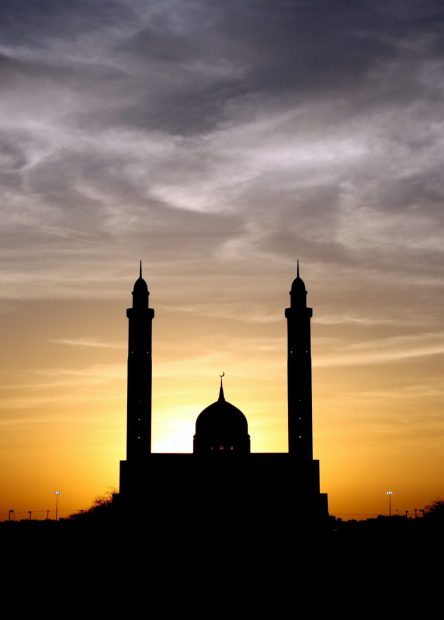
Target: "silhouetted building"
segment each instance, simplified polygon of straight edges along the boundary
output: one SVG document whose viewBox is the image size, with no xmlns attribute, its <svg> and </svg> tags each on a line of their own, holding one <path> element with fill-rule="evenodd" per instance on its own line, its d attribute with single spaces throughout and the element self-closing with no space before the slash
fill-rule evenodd
<svg viewBox="0 0 444 620">
<path fill-rule="evenodd" d="M 324 521 L 328 517 L 327 494 L 320 494 L 319 461 L 313 459 L 312 434 L 312 394 L 310 321 L 313 309 L 306 307 L 306 288 L 300 276 L 298 263 L 297 274 L 290 291 L 291 305 L 285 311 L 288 327 L 288 423 L 289 453 L 251 453 L 247 419 L 240 410 L 225 400 L 222 378 L 218 400 L 203 410 L 197 418 L 192 454 L 151 453 L 151 402 L 152 368 L 151 345 L 153 309 L 149 308 L 149 292 L 140 267 L 140 276 L 134 286 L 132 307 L 126 311 L 129 322 L 127 438 L 127 459 L 120 464 L 120 503 L 135 512 L 153 515 L 186 513 L 190 515 L 229 515 L 234 507 L 239 515 L 292 522 L 317 523 Z"/>
</svg>

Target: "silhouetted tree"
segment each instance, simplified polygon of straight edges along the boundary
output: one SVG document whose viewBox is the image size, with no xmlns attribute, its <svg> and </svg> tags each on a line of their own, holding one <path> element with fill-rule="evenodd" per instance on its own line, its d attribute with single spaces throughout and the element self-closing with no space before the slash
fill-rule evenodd
<svg viewBox="0 0 444 620">
<path fill-rule="evenodd" d="M 113 496 L 116 491 L 112 490 L 105 495 L 96 497 L 93 501 L 92 505 L 86 510 L 78 512 L 70 516 L 70 519 L 75 520 L 87 520 L 106 519 L 114 514 Z"/>
<path fill-rule="evenodd" d="M 426 518 L 431 519 L 436 522 L 444 523 L 444 499 L 438 498 L 430 504 L 425 507 L 426 511 L 424 515 Z"/>
</svg>

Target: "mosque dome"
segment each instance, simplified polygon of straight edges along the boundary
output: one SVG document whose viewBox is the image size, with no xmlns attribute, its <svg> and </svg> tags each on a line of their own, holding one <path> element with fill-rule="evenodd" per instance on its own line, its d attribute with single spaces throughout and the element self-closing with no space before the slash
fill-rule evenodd
<svg viewBox="0 0 444 620">
<path fill-rule="evenodd" d="M 207 407 L 200 413 L 196 421 L 196 432 L 194 438 L 194 453 L 211 453 L 215 454 L 226 453 L 250 453 L 250 438 L 248 432 L 248 422 L 241 410 L 225 400 L 222 381 L 218 400 Z"/>
</svg>

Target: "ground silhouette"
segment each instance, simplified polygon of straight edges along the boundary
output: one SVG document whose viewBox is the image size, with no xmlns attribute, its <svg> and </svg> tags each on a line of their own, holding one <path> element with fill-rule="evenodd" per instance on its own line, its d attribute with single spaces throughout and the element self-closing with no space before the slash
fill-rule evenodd
<svg viewBox="0 0 444 620">
<path fill-rule="evenodd" d="M 396 618 L 404 606 L 420 605 L 424 611 L 435 598 L 441 576 L 435 567 L 444 552 L 444 523 L 440 502 L 423 517 L 415 519 L 398 516 L 382 516 L 364 521 L 342 521 L 331 516 L 326 527 L 309 529 L 290 527 L 277 515 L 272 519 L 248 520 L 233 508 L 230 520 L 217 514 L 210 520 L 188 519 L 187 507 L 171 515 L 152 514 L 141 517 L 122 513 L 121 508 L 108 497 L 95 502 L 89 510 L 58 521 L 21 521 L 0 523 L 0 547 L 2 551 L 2 568 L 6 575 L 2 582 L 4 593 L 20 585 L 35 614 L 36 601 L 43 596 L 43 609 L 47 609 L 48 601 L 71 607 L 79 603 L 78 615 L 91 615 L 93 609 L 102 616 L 120 607 L 130 618 L 133 613 L 145 613 L 154 605 L 168 614 L 217 616 L 221 614 L 249 618 L 267 613 L 271 617 L 283 617 L 289 610 L 309 618 L 304 610 L 311 609 L 314 616 L 323 609 L 357 618 L 391 613 Z M 31 591 L 36 591 L 36 598 L 29 597 Z"/>
<path fill-rule="evenodd" d="M 212 515 L 211 519 L 204 522 L 198 518 L 185 507 L 183 511 L 168 515 L 161 511 L 154 512 L 150 515 L 134 515 L 124 510 L 111 494 L 96 499 L 88 510 L 75 513 L 62 520 L 39 520 L 5 521 L 0 523 L 0 543 L 4 553 L 15 552 L 21 548 L 44 548 L 56 541 L 68 547 L 90 542 L 96 545 L 108 542 L 111 535 L 114 545 L 135 540 L 140 548 L 150 547 L 150 554 L 160 557 L 163 553 L 179 549 L 193 548 L 193 556 L 208 553 L 210 541 L 217 541 L 217 548 L 227 552 L 230 548 L 248 550 L 261 549 L 265 553 L 294 550 L 313 550 L 330 552 L 371 554 L 390 549 L 400 553 L 433 554 L 444 551 L 444 500 L 438 499 L 428 505 L 423 517 L 383 516 L 360 521 L 353 520 L 345 521 L 331 516 L 325 526 L 305 527 L 290 524 L 278 513 L 272 518 L 267 514 L 266 522 L 259 514 L 255 523 L 247 523 L 241 512 L 232 511 L 231 519 L 227 520 L 226 512 Z"/>
</svg>

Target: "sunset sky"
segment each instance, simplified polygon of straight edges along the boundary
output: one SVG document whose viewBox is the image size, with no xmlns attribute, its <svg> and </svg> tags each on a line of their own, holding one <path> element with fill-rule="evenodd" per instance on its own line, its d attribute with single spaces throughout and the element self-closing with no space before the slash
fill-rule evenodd
<svg viewBox="0 0 444 620">
<path fill-rule="evenodd" d="M 387 513 L 386 489 L 394 490 L 393 509 L 412 512 L 444 494 L 444 7 L 441 0 L 353 0 L 73 0 L 2 0 L 0 7 L 0 371 L 0 520 L 13 508 L 20 519 L 29 509 L 40 518 L 55 507 L 54 490 L 59 489 L 61 514 L 89 506 L 93 498 L 118 486 L 119 460 L 125 458 L 127 309 L 141 257 L 156 314 L 153 326 L 153 450 L 191 452 L 195 418 L 218 394 L 218 374 L 225 370 L 225 396 L 248 416 L 253 451 L 286 451 L 286 326 L 284 311 L 298 256 L 314 314 L 312 327 L 315 457 L 320 459 L 322 491 L 329 493 L 330 513 L 343 516 Z"/>
</svg>

